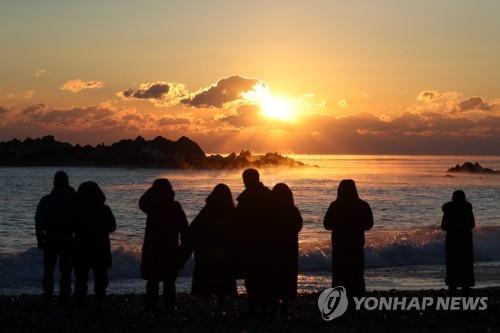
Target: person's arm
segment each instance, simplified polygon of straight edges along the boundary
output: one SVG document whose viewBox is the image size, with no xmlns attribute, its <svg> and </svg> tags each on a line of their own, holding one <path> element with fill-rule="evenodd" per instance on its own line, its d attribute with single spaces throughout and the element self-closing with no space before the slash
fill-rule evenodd
<svg viewBox="0 0 500 333">
<path fill-rule="evenodd" d="M 114 232 L 116 229 L 116 220 L 112 211 L 110 207 L 106 205 L 105 208 L 106 219 L 107 227 L 107 231 L 110 233 Z"/>
<path fill-rule="evenodd" d="M 44 244 L 45 240 L 45 221 L 46 217 L 45 198 L 42 198 L 37 206 L 36 212 L 35 215 L 35 231 L 37 242 L 37 246 L 39 249 L 43 249 Z"/>
<path fill-rule="evenodd" d="M 445 206 L 443 206 L 442 211 L 443 209 L 443 213 L 441 227 L 442 230 L 447 231 L 448 229 L 448 220 L 449 220 L 447 212 L 445 208 Z"/>
<path fill-rule="evenodd" d="M 203 229 L 204 223 L 203 223 L 206 218 L 206 207 L 203 207 L 190 224 L 189 223 L 188 230 L 188 236 L 190 237 L 185 237 L 184 241 L 187 245 L 188 241 L 192 247 L 196 244 L 193 244 L 196 242 L 198 237 L 203 237 L 204 230 Z M 182 242 L 182 234 L 181 236 L 181 244 Z M 181 210 L 182 212 L 182 208 L 180 208 Z"/>
<path fill-rule="evenodd" d="M 303 224 L 303 219 L 300 212 L 298 208 L 295 207 L 295 220 L 294 218 L 295 226 L 295 230 L 298 234 L 302 228 Z"/>
<path fill-rule="evenodd" d="M 176 202 L 178 212 L 177 217 L 178 215 L 178 224 L 180 239 L 180 250 L 179 265 L 179 269 L 183 269 L 182 268 L 186 262 L 190 258 L 192 251 L 192 244 L 190 236 L 189 227 L 188 221 L 184 211 L 181 205 Z"/>
<path fill-rule="evenodd" d="M 365 202 L 366 207 L 365 210 L 365 217 L 364 222 L 365 222 L 364 226 L 364 230 L 369 230 L 373 227 L 374 223 L 373 213 L 372 212 L 371 208 L 368 203 Z"/>
<path fill-rule="evenodd" d="M 474 214 L 472 210 L 472 206 L 469 212 L 469 228 L 472 229 L 475 227 L 475 219 Z"/>
<path fill-rule="evenodd" d="M 181 240 L 181 248 L 182 256 L 184 257 L 181 261 L 186 262 L 192 254 L 195 246 L 199 243 L 198 237 L 203 237 L 203 229 L 202 231 L 203 225 L 202 221 L 204 214 L 205 207 L 202 209 L 189 225 L 185 234 L 183 235 L 182 231 L 180 232 Z M 181 231 L 183 228 L 181 225 Z"/>
<path fill-rule="evenodd" d="M 333 230 L 334 227 L 336 223 L 335 212 L 334 204 L 332 202 L 329 207 L 325 215 L 323 223 L 324 224 L 324 228 L 328 230 Z"/>
</svg>

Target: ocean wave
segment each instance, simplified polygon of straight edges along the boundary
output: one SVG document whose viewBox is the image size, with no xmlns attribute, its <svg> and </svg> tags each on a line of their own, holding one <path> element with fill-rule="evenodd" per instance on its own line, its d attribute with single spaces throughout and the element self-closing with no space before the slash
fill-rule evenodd
<svg viewBox="0 0 500 333">
<path fill-rule="evenodd" d="M 424 265 L 444 264 L 444 233 L 433 226 L 408 231 L 388 232 L 380 232 L 367 241 L 365 249 L 365 267 L 370 268 Z M 489 226 L 479 227 L 474 230 L 474 257 L 476 262 L 489 261 L 500 261 L 500 228 Z M 309 247 L 301 252 L 299 260 L 299 270 L 304 272 L 313 271 L 329 271 L 331 267 L 331 249 L 330 244 L 323 244 L 315 247 Z"/>
<path fill-rule="evenodd" d="M 444 264 L 444 240 L 443 233 L 433 228 L 422 228 L 414 232 L 381 232 L 369 238 L 365 250 L 365 264 L 367 268 L 402 266 Z M 43 268 L 41 251 L 35 248 L 31 248 L 21 253 L 11 254 L 0 254 L 0 289 L 26 285 L 34 285 L 41 284 L 41 280 Z M 476 229 L 474 233 L 474 255 L 476 262 L 485 261 L 500 261 L 500 227 L 482 227 Z M 328 272 L 331 268 L 331 248 L 328 242 L 301 246 L 299 261 L 299 271 L 304 272 Z M 113 266 L 110 272 L 110 279 L 115 280 L 140 278 L 140 250 L 119 247 L 113 250 Z M 190 276 L 193 268 L 193 263 L 191 259 L 180 273 L 180 276 Z"/>
</svg>

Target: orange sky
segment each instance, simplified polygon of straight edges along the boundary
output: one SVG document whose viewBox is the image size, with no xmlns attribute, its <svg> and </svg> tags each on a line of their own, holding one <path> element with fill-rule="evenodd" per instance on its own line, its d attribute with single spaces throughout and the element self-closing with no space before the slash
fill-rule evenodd
<svg viewBox="0 0 500 333">
<path fill-rule="evenodd" d="M 220 1 L 206 2 L 166 1 L 120 2 L 14 1 L 0 4 L 0 117 L 0 140 L 52 134 L 61 140 L 93 144 L 142 135 L 146 137 L 161 135 L 174 139 L 184 134 L 198 142 L 208 152 L 228 152 L 243 149 L 305 153 L 375 153 L 500 154 L 500 45 L 499 3 L 487 0 L 475 2 L 462 0 L 424 1 Z"/>
</svg>

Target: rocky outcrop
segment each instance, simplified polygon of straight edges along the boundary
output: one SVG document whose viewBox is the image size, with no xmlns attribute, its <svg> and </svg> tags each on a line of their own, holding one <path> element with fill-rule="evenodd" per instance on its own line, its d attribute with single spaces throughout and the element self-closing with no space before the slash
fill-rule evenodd
<svg viewBox="0 0 500 333">
<path fill-rule="evenodd" d="M 484 168 L 478 163 L 466 162 L 461 165 L 457 164 L 457 165 L 447 170 L 447 172 L 454 173 L 465 173 L 484 174 L 500 174 L 500 171 L 495 170 L 488 168 Z"/>
<path fill-rule="evenodd" d="M 122 140 L 111 145 L 81 146 L 57 141 L 52 135 L 37 139 L 29 138 L 23 141 L 15 139 L 7 142 L 0 142 L 0 166 L 89 166 L 122 167 L 164 168 L 187 169 L 238 169 L 250 167 L 304 167 L 303 163 L 281 155 L 277 153 L 270 153 L 263 155 L 253 155 L 247 151 L 243 151 L 238 154 L 233 153 L 227 156 L 215 155 L 207 156 L 197 143 L 186 137 L 181 137 L 176 141 L 172 141 L 159 136 L 152 140 L 146 140 L 140 136 L 133 140 Z"/>
</svg>

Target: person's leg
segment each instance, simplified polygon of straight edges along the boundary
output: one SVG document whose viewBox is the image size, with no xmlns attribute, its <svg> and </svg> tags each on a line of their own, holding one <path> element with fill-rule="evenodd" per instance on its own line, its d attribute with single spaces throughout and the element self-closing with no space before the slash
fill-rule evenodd
<svg viewBox="0 0 500 333">
<path fill-rule="evenodd" d="M 225 295 L 221 293 L 217 293 L 219 294 L 216 294 L 216 303 L 217 309 L 221 311 L 222 312 L 224 312 L 226 307 L 226 300 L 227 300 Z"/>
<path fill-rule="evenodd" d="M 75 269 L 76 278 L 75 283 L 75 294 L 77 301 L 77 302 L 80 306 L 84 305 L 87 294 L 88 287 L 87 285 L 88 281 L 89 269 L 86 267 L 80 267 L 76 266 Z"/>
<path fill-rule="evenodd" d="M 282 302 L 280 308 L 280 315 L 283 317 L 288 317 L 289 309 L 289 301 L 288 297 L 284 297 L 282 300 Z"/>
<path fill-rule="evenodd" d="M 159 281 L 155 280 L 147 280 L 146 283 L 146 306 L 145 310 L 148 311 L 155 310 L 157 306 L 159 293 Z"/>
<path fill-rule="evenodd" d="M 166 310 L 166 311 L 170 313 L 174 311 L 176 302 L 176 289 L 175 278 L 169 278 L 171 279 L 164 280 L 163 283 L 163 297 Z"/>
<path fill-rule="evenodd" d="M 247 292 L 248 302 L 248 310 L 249 316 L 253 317 L 257 315 L 258 311 L 258 300 L 257 293 L 255 289 L 255 283 L 252 278 L 246 278 L 245 281 L 245 288 Z"/>
<path fill-rule="evenodd" d="M 71 293 L 71 284 L 72 276 L 71 278 L 72 262 L 72 257 L 71 248 L 70 244 L 66 244 L 59 250 L 59 259 L 60 281 L 60 295 L 61 301 L 68 301 Z"/>
<path fill-rule="evenodd" d="M 470 287 L 466 286 L 462 288 L 462 292 L 464 296 L 468 296 L 470 293 Z"/>
<path fill-rule="evenodd" d="M 449 292 L 449 293 L 451 296 L 455 296 L 457 292 L 457 287 L 454 285 L 450 285 L 448 286 Z"/>
<path fill-rule="evenodd" d="M 47 297 L 51 297 L 53 294 L 54 285 L 54 280 L 53 276 L 57 260 L 57 252 L 51 244 L 47 244 L 43 252 L 43 263 L 44 267 L 43 280 L 43 285 L 44 295 Z"/>
<path fill-rule="evenodd" d="M 95 303 L 96 309 L 100 310 L 102 306 L 102 304 L 106 295 L 106 289 L 108 285 L 109 282 L 108 277 L 108 272 L 106 268 L 102 268 L 100 267 L 98 268 L 93 270 L 94 274 L 94 285 L 95 299 Z"/>
</svg>

